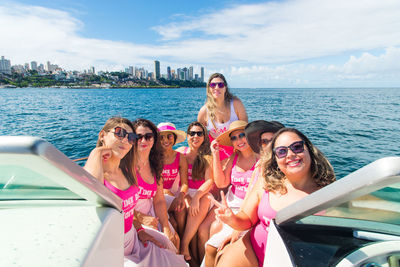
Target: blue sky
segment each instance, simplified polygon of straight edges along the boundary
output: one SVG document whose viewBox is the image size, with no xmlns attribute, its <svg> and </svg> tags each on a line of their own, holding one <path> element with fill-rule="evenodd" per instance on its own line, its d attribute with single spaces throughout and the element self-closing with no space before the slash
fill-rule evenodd
<svg viewBox="0 0 400 267">
<path fill-rule="evenodd" d="M 193 66 L 196 74 L 201 66 L 205 66 L 206 76 L 214 72 L 221 72 L 226 75 L 231 86 L 238 87 L 400 87 L 400 6 L 400 0 L 334 0 L 248 1 L 233 0 L 171 1 L 147 1 L 125 0 L 113 1 L 93 0 L 87 1 L 67 0 L 21 0 L 17 1 L 5 0 L 0 2 L 0 25 L 8 25 L 0 28 L 0 54 L 11 60 L 11 64 L 23 64 L 32 60 L 44 63 L 49 61 L 68 70 L 83 70 L 93 66 L 98 70 L 122 70 L 129 66 L 144 67 L 152 71 L 154 60 L 159 60 L 164 74 L 168 65 L 173 68 Z"/>
</svg>

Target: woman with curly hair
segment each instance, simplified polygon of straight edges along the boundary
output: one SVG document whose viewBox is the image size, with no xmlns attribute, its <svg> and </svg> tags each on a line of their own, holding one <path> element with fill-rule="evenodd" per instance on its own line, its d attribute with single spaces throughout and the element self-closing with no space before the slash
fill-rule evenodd
<svg viewBox="0 0 400 267">
<path fill-rule="evenodd" d="M 193 255 L 193 260 L 197 260 L 204 255 L 204 244 L 206 240 L 197 239 L 196 233 L 199 226 L 207 215 L 210 207 L 210 199 L 206 197 L 214 184 L 211 164 L 212 160 L 210 146 L 206 128 L 199 122 L 192 122 L 189 126 L 187 132 L 188 143 L 189 147 L 180 147 L 178 151 L 185 155 L 188 165 L 188 184 L 189 190 L 186 196 L 187 208 L 180 215 L 186 217 L 186 222 L 184 234 L 182 238 L 181 251 L 187 261 L 191 260 Z M 191 244 L 191 254 L 189 251 L 189 244 Z M 178 223 L 182 221 L 181 219 L 177 219 Z M 198 254 L 202 255 L 199 258 Z"/>
<path fill-rule="evenodd" d="M 252 228 L 246 235 L 220 252 L 221 257 L 217 259 L 217 266 L 250 266 L 263 265 L 265 249 L 268 235 L 268 225 L 278 211 L 321 188 L 335 181 L 335 175 L 332 166 L 326 158 L 310 141 L 304 134 L 293 128 L 283 128 L 276 133 L 271 142 L 272 152 L 270 158 L 263 158 L 262 167 L 263 179 L 259 179 L 248 198 L 242 206 L 240 212 L 235 215 L 227 205 L 225 197 L 222 193 L 222 205 L 217 202 L 220 207 L 216 211 L 216 217 L 236 230 L 246 230 Z"/>
<path fill-rule="evenodd" d="M 197 120 L 207 127 L 209 134 L 210 142 L 229 129 L 229 126 L 232 122 L 237 120 L 248 121 L 247 113 L 243 104 L 240 99 L 232 94 L 229 89 L 228 84 L 223 74 L 219 73 L 214 73 L 208 79 L 206 91 L 207 95 L 206 102 L 199 111 Z M 233 152 L 232 147 L 224 146 L 220 150 L 220 156 L 221 160 L 228 158 Z"/>
<path fill-rule="evenodd" d="M 137 136 L 137 142 L 135 148 L 135 157 L 133 164 L 136 170 L 137 183 L 139 188 L 139 200 L 135 208 L 135 215 L 138 220 L 145 225 L 153 229 L 163 232 L 173 244 L 169 244 L 168 247 L 173 247 L 177 253 L 179 246 L 179 237 L 170 224 L 168 219 L 166 202 L 164 196 L 163 186 L 161 174 L 163 167 L 162 151 L 157 128 L 151 121 L 139 118 L 132 123 Z"/>
</svg>

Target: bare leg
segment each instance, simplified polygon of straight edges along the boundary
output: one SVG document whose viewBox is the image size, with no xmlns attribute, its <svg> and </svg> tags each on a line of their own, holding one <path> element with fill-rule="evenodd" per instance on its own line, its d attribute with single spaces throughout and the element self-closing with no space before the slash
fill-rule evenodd
<svg viewBox="0 0 400 267">
<path fill-rule="evenodd" d="M 178 229 L 177 231 L 181 239 L 182 239 L 184 232 L 186 220 L 187 214 L 187 210 L 185 207 L 183 210 L 178 212 L 179 211 L 174 211 L 174 216 L 177 223 L 177 227 Z"/>
<path fill-rule="evenodd" d="M 204 259 L 205 267 L 214 267 L 215 265 L 215 260 L 217 253 L 217 248 L 214 247 L 210 245 L 206 245 L 205 252 L 205 257 Z"/>
<path fill-rule="evenodd" d="M 213 207 L 208 213 L 206 218 L 204 220 L 199 227 L 198 234 L 198 244 L 199 258 L 201 262 L 204 257 L 205 253 L 205 244 L 208 240 L 210 237 L 210 227 L 215 220 L 215 214 L 214 209 L 215 211 L 216 207 Z"/>
<path fill-rule="evenodd" d="M 216 265 L 221 267 L 225 266 L 236 267 L 247 267 L 258 266 L 258 260 L 252 247 L 250 239 L 250 231 L 244 237 L 229 245 L 225 247 L 222 251 L 218 252 L 216 260 Z"/>
<path fill-rule="evenodd" d="M 206 216 L 208 212 L 208 209 L 210 204 L 210 200 L 205 196 L 200 199 L 200 205 L 198 214 L 195 216 L 190 215 L 192 214 L 188 214 L 187 219 L 187 221 L 184 234 L 181 243 L 181 251 L 180 249 L 181 254 L 183 254 L 186 260 L 190 259 L 189 250 L 189 244 L 192 239 L 196 233 L 198 229 L 199 226 Z"/>
</svg>

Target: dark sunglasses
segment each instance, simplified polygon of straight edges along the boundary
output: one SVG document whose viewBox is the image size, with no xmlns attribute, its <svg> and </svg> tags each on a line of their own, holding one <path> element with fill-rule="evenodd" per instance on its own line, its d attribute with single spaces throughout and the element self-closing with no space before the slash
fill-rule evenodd
<svg viewBox="0 0 400 267">
<path fill-rule="evenodd" d="M 147 141 L 151 140 L 154 136 L 154 134 L 152 133 L 147 133 L 143 135 L 141 134 L 137 134 L 137 140 L 141 140 L 143 138 Z"/>
<path fill-rule="evenodd" d="M 230 136 L 231 143 L 232 142 L 233 142 L 239 139 L 241 139 L 245 137 L 245 133 L 243 132 L 235 136 Z"/>
<path fill-rule="evenodd" d="M 215 86 L 218 86 L 218 88 L 222 88 L 225 87 L 225 83 L 223 82 L 219 82 L 217 83 L 211 83 L 210 82 L 209 87 L 213 89 L 217 87 Z"/>
<path fill-rule="evenodd" d="M 175 136 L 171 133 L 163 135 L 160 135 L 160 139 L 163 140 L 165 138 L 169 139 L 173 139 L 174 137 Z"/>
<path fill-rule="evenodd" d="M 283 158 L 287 156 L 288 151 L 289 147 L 291 151 L 296 154 L 304 152 L 304 141 L 296 141 L 290 145 L 286 147 L 287 146 L 280 146 L 273 149 L 273 150 L 275 154 L 278 158 Z"/>
<path fill-rule="evenodd" d="M 260 142 L 261 145 L 267 145 L 273 140 L 271 139 L 261 139 Z"/>
<path fill-rule="evenodd" d="M 115 127 L 113 132 L 115 137 L 119 139 L 119 140 L 123 140 L 127 135 L 128 142 L 131 144 L 134 144 L 138 136 L 134 133 L 129 133 L 124 129 L 120 127 Z"/>
<path fill-rule="evenodd" d="M 188 134 L 192 137 L 194 137 L 196 135 L 199 137 L 201 137 L 205 134 L 201 131 L 189 131 Z"/>
</svg>

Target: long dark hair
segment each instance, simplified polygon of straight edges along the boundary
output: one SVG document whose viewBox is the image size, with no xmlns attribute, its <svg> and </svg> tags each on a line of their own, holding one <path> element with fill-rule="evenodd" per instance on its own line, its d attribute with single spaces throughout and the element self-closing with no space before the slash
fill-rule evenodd
<svg viewBox="0 0 400 267">
<path fill-rule="evenodd" d="M 137 184 L 136 179 L 136 174 L 133 167 L 132 162 L 134 162 L 134 148 L 132 147 L 126 155 L 122 158 L 120 162 L 119 167 L 130 185 L 135 185 Z M 119 117 L 113 117 L 109 119 L 108 119 L 102 129 L 102 131 L 108 132 L 115 128 L 116 127 L 122 124 L 125 124 L 132 128 L 134 132 L 135 131 L 133 125 L 130 120 L 125 118 Z M 99 135 L 99 137 L 97 141 L 96 147 L 100 147 L 104 145 Z"/>
<path fill-rule="evenodd" d="M 269 155 L 267 159 L 263 159 L 262 164 L 263 175 L 265 179 L 266 183 L 266 190 L 273 192 L 278 191 L 282 193 L 286 193 L 287 191 L 284 182 L 286 178 L 283 172 L 279 168 L 274 153 L 272 152 L 275 147 L 276 140 L 282 133 L 289 132 L 295 133 L 297 135 L 303 140 L 307 148 L 310 155 L 311 160 L 311 164 L 310 168 L 311 176 L 317 186 L 321 188 L 335 181 L 336 180 L 333 168 L 328 160 L 320 150 L 315 146 L 311 142 L 305 135 L 298 130 L 294 128 L 282 128 L 275 134 L 271 142 L 270 151 Z"/>
<path fill-rule="evenodd" d="M 163 154 L 159 136 L 158 130 L 154 123 L 149 120 L 141 118 L 139 118 L 132 122 L 134 131 L 140 126 L 149 128 L 152 132 L 154 137 L 154 143 L 152 147 L 150 152 L 149 157 L 150 166 L 152 174 L 156 176 L 157 183 L 161 182 L 161 176 L 163 168 Z M 137 151 L 137 146 L 135 149 L 135 153 L 139 153 Z M 136 165 L 136 161 L 135 163 L 135 167 Z"/>
<path fill-rule="evenodd" d="M 187 131 L 188 135 L 190 131 L 193 126 L 197 126 L 201 128 L 203 133 L 204 138 L 203 142 L 199 148 L 193 164 L 192 171 L 192 176 L 193 180 L 203 180 L 204 178 L 206 167 L 210 164 L 211 158 L 211 154 L 210 143 L 208 135 L 207 130 L 204 125 L 197 121 L 191 123 L 188 127 Z"/>
</svg>

